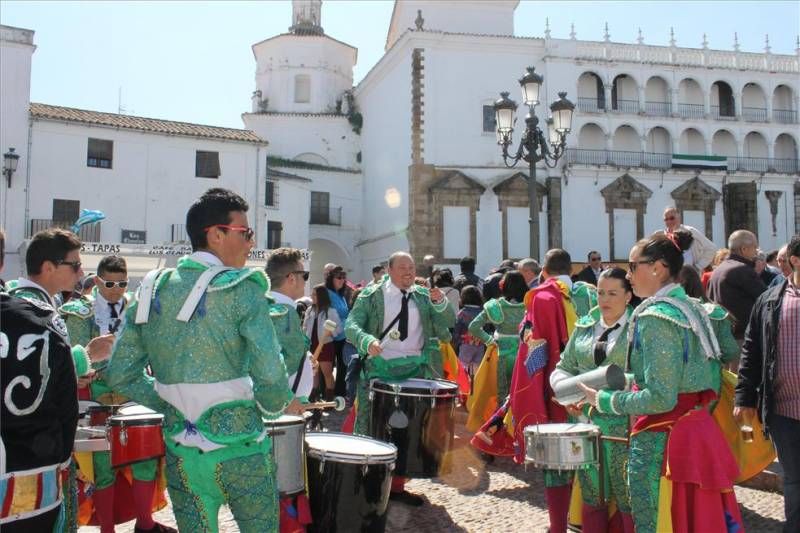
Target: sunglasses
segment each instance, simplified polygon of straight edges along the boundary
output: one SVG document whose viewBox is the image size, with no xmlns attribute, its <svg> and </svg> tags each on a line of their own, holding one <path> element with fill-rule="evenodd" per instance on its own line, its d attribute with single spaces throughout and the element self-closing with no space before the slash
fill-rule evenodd
<svg viewBox="0 0 800 533">
<path fill-rule="evenodd" d="M 129 284 L 129 280 L 115 281 L 108 281 L 98 277 L 97 279 L 102 283 L 105 288 L 110 289 L 117 287 L 125 289 Z"/>
<path fill-rule="evenodd" d="M 298 271 L 294 271 L 290 272 L 287 276 L 293 274 L 301 274 L 303 278 L 304 281 L 308 281 L 310 276 L 310 271 L 299 270 Z"/>
<path fill-rule="evenodd" d="M 224 229 L 238 232 L 242 232 L 244 237 L 248 241 L 252 241 L 254 238 L 254 230 L 249 227 L 237 225 L 216 224 L 211 226 L 204 228 L 204 231 L 207 232 L 216 227 Z"/>
<path fill-rule="evenodd" d="M 336 279 L 345 280 L 347 279 L 347 275 L 345 274 L 339 274 L 334 276 L 335 278 Z"/>
<path fill-rule="evenodd" d="M 670 216 L 668 217 L 664 217 L 664 220 L 667 221 L 672 221 L 676 219 L 676 217 L 674 216 Z"/>
<path fill-rule="evenodd" d="M 649 260 L 645 260 L 633 261 L 628 263 L 630 272 L 633 273 L 635 272 L 639 264 L 653 264 L 657 261 L 653 259 L 647 259 Z"/>
<path fill-rule="evenodd" d="M 80 261 L 76 261 L 56 260 L 58 261 L 54 261 L 54 262 L 56 266 L 65 265 L 70 266 L 75 273 L 77 273 L 80 269 L 82 264 Z"/>
<path fill-rule="evenodd" d="M 601 257 L 593 257 L 592 256 L 591 261 L 601 261 Z"/>
</svg>

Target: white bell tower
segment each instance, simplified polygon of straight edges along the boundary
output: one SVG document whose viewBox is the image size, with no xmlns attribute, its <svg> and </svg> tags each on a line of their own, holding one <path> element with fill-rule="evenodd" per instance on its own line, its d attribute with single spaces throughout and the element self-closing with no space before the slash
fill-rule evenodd
<svg viewBox="0 0 800 533">
<path fill-rule="evenodd" d="M 292 0 L 293 10 L 291 32 L 298 34 L 311 34 L 320 35 L 325 34 L 321 25 L 321 8 L 322 0 Z"/>
</svg>

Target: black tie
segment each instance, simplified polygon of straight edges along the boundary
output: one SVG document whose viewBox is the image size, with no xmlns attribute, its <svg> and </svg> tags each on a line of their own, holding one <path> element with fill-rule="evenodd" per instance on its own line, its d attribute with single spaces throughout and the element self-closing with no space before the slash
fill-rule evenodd
<svg viewBox="0 0 800 533">
<path fill-rule="evenodd" d="M 116 304 L 108 302 L 110 309 L 110 316 L 111 320 L 110 320 L 108 333 L 115 333 L 121 324 L 121 320 L 119 319 L 119 315 L 116 309 Z"/>
<path fill-rule="evenodd" d="M 402 299 L 401 308 L 399 316 L 399 327 L 400 341 L 404 341 L 408 336 L 408 300 L 409 296 L 405 290 L 401 290 L 402 295 Z"/>
<path fill-rule="evenodd" d="M 607 340 L 612 332 L 620 327 L 620 323 L 616 323 L 615 325 L 604 330 L 595 344 L 594 351 L 594 358 L 596 366 L 600 366 L 605 360 L 607 356 L 606 348 L 607 346 Z"/>
</svg>

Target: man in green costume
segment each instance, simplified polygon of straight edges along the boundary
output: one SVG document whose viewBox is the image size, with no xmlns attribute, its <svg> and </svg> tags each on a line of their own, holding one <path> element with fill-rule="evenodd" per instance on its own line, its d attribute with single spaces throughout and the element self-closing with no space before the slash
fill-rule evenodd
<svg viewBox="0 0 800 533">
<path fill-rule="evenodd" d="M 296 396 L 302 401 L 307 401 L 313 386 L 313 369 L 308 353 L 310 341 L 303 331 L 299 316 L 296 309 L 296 301 L 304 296 L 306 283 L 309 277 L 309 271 L 305 270 L 301 250 L 290 248 L 280 248 L 273 251 L 268 258 L 266 269 L 271 285 L 271 304 L 270 313 L 289 377 L 289 384 Z"/>
<path fill-rule="evenodd" d="M 412 378 L 439 378 L 443 374 L 439 342 L 449 340 L 451 335 L 449 329 L 455 322 L 455 312 L 438 287 L 430 290 L 414 284 L 416 269 L 413 258 L 406 252 L 395 252 L 388 260 L 388 276 L 376 284 L 365 288 L 360 294 L 345 323 L 345 331 L 348 341 L 354 345 L 365 362 L 364 371 L 366 378 L 360 381 L 357 396 L 357 412 L 354 433 L 368 435 L 370 410 L 369 393 L 370 381 L 374 379 L 397 382 Z M 397 477 L 393 481 L 391 499 L 415 506 L 422 505 L 423 499 L 404 490 L 404 478 Z M 388 333 L 396 329 L 398 338 L 394 339 Z"/>
<path fill-rule="evenodd" d="M 262 417 L 275 418 L 285 410 L 292 415 L 301 411 L 288 385 L 285 367 L 269 312 L 269 282 L 263 271 L 244 268 L 255 237 L 246 217 L 248 205 L 239 195 L 224 189 L 210 189 L 188 209 L 186 225 L 194 253 L 179 260 L 177 268 L 148 273 L 126 315 L 127 325 L 120 338 L 105 374 L 109 387 L 164 415 L 168 488 L 178 527 L 182 531 L 217 532 L 219 507 L 227 502 L 241 532 L 278 531 L 278 496 L 273 465 L 269 457 L 271 442 L 265 431 Z M 147 378 L 142 371 L 149 364 L 153 378 Z"/>
<path fill-rule="evenodd" d="M 80 258 L 81 242 L 74 233 L 61 229 L 49 229 L 36 233 L 30 242 L 26 254 L 26 265 L 27 277 L 9 282 L 7 288 L 10 295 L 28 300 L 57 314 L 56 296 L 63 291 L 72 290 L 83 275 Z M 79 378 L 87 378 L 93 374 L 92 363 L 103 361 L 109 357 L 114 339 L 113 335 L 104 335 L 87 341 L 85 346 L 74 344 L 71 351 L 76 373 Z M 74 464 L 73 463 L 69 483 L 64 485 L 65 497 L 65 531 L 77 531 L 77 493 Z M 67 327 L 58 317 L 54 322 L 60 324 L 65 336 L 68 336 Z"/>
<path fill-rule="evenodd" d="M 127 266 L 124 258 L 117 256 L 106 256 L 99 262 L 94 287 L 90 294 L 67 302 L 59 309 L 66 321 L 71 343 L 79 345 L 86 344 L 93 338 L 102 334 L 119 335 L 124 328 L 125 310 L 131 298 L 126 291 L 128 284 Z M 177 530 L 154 521 L 152 517 L 152 505 L 156 482 L 158 459 L 135 463 L 130 466 L 132 477 L 132 509 L 136 515 L 135 533 L 148 531 L 155 532 L 173 532 Z M 115 495 L 114 487 L 117 480 L 117 471 L 111 467 L 110 451 L 92 453 L 94 480 L 94 490 L 91 494 L 96 516 L 102 533 L 113 532 L 115 524 Z M 89 385 L 89 398 L 105 405 L 122 404 L 128 399 L 114 393 L 103 380 L 102 376 L 106 363 L 93 363 L 94 374 Z M 118 499 L 117 503 L 123 505 L 130 503 Z"/>
</svg>

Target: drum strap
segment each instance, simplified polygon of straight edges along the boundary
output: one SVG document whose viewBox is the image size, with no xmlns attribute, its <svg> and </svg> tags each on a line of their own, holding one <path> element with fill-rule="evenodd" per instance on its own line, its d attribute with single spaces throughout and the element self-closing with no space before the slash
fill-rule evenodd
<svg viewBox="0 0 800 533">
<path fill-rule="evenodd" d="M 150 309 L 157 279 L 161 273 L 166 269 L 160 268 L 152 270 L 145 275 L 139 288 L 137 300 L 138 304 L 135 317 L 135 324 L 144 324 L 148 322 Z"/>
<path fill-rule="evenodd" d="M 191 290 L 177 316 L 177 321 L 186 322 L 190 320 L 199 304 L 205 294 L 208 287 L 214 277 L 221 273 L 232 269 L 230 266 L 211 266 L 200 275 Z"/>
<path fill-rule="evenodd" d="M 299 365 L 297 370 L 295 374 L 295 378 L 292 385 L 291 389 L 293 393 L 296 393 L 302 377 L 305 365 L 307 354 L 304 354 L 300 359 Z M 315 320 L 315 328 L 316 326 L 316 318 Z"/>
</svg>

